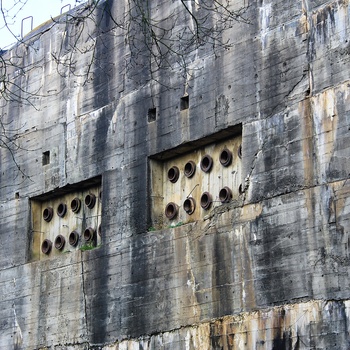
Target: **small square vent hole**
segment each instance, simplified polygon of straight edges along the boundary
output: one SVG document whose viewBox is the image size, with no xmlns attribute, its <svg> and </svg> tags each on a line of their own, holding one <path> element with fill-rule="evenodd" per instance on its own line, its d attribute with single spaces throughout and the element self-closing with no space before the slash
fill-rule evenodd
<svg viewBox="0 0 350 350">
<path fill-rule="evenodd" d="M 156 120 L 156 112 L 157 114 L 156 108 L 150 108 L 148 111 L 148 122 L 152 122 Z"/>
<path fill-rule="evenodd" d="M 185 110 L 189 108 L 189 96 L 187 95 L 182 97 L 181 96 L 180 103 L 180 111 Z"/>
<path fill-rule="evenodd" d="M 50 164 L 50 151 L 45 151 L 47 152 L 43 152 L 42 161 L 42 165 L 46 165 Z"/>
</svg>

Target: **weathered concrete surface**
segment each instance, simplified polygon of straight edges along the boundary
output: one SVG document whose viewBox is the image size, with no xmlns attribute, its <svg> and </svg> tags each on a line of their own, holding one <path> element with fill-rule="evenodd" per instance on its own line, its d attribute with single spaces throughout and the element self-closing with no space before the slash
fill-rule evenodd
<svg viewBox="0 0 350 350">
<path fill-rule="evenodd" d="M 8 124 L 20 147 L 13 154 L 23 173 L 19 172 L 11 153 L 0 147 L 0 276 L 0 349 L 136 349 L 349 349 L 349 220 L 350 216 L 349 147 L 349 38 L 350 22 L 349 1 L 235 1 L 234 6 L 248 5 L 249 24 L 237 22 L 225 35 L 235 43 L 231 50 L 198 50 L 188 63 L 192 75 L 183 76 L 180 70 L 156 72 L 156 80 L 151 81 L 145 64 L 125 67 L 125 62 L 132 53 L 123 36 L 107 30 L 114 25 L 104 17 L 99 26 L 104 33 L 99 40 L 87 34 L 95 22 L 88 20 L 79 41 L 80 54 L 71 56 L 71 47 L 81 26 L 61 24 L 28 39 L 31 45 L 17 47 L 7 53 L 24 66 L 33 64 L 25 75 L 19 70 L 9 71 L 15 83 L 36 95 L 29 98 L 36 108 L 21 101 L 2 104 L 1 117 Z M 204 219 L 178 227 L 148 232 L 151 225 L 149 180 L 149 158 L 197 142 L 238 124 L 242 125 L 243 152 L 241 173 L 245 189 L 238 200 L 214 208 Z M 102 176 L 102 246 L 91 251 L 75 251 L 42 261 L 30 262 L 30 250 L 32 239 L 31 198 L 96 177 Z M 169 11 L 182 11 L 180 2 L 155 1 L 153 13 L 160 18 Z M 109 6 L 116 19 L 121 17 L 128 2 L 114 0 Z M 180 112 L 180 97 L 189 94 L 190 107 L 187 113 Z M 68 72 L 63 59 L 77 59 L 74 73 Z M 148 110 L 157 107 L 157 120 L 148 123 Z M 95 60 L 90 67 L 91 51 L 85 50 L 96 41 Z M 52 156 L 49 165 L 42 166 L 42 156 L 48 150 Z M 189 24 L 184 13 L 178 27 Z M 87 66 L 93 70 L 85 82 Z"/>
<path fill-rule="evenodd" d="M 185 327 L 161 334 L 141 338 L 137 340 L 126 340 L 114 345 L 102 348 L 108 350 L 129 350 L 142 348 L 146 350 L 153 349 L 199 349 L 203 350 L 216 349 L 298 349 L 305 348 L 312 349 L 316 348 L 325 349 L 345 349 L 349 347 L 349 341 L 346 336 L 349 307 L 349 303 L 331 301 L 327 302 L 313 301 L 261 310 L 253 313 L 242 313 L 237 316 L 229 316 L 190 327 Z M 322 329 L 322 334 L 317 334 L 317 329 Z"/>
</svg>

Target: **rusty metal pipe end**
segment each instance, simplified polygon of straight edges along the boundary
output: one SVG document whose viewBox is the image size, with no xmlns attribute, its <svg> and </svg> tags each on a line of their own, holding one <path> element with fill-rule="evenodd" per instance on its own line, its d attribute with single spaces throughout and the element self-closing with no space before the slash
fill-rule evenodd
<svg viewBox="0 0 350 350">
<path fill-rule="evenodd" d="M 173 219 L 177 216 L 178 212 L 178 206 L 173 202 L 169 202 L 166 206 L 165 211 L 165 215 L 169 220 Z"/>
<path fill-rule="evenodd" d="M 86 229 L 85 230 L 83 234 L 83 237 L 86 242 L 92 242 L 94 240 L 96 231 L 92 228 L 90 227 Z"/>
<path fill-rule="evenodd" d="M 70 207 L 71 205 L 71 209 L 74 213 L 78 213 L 80 211 L 81 205 L 81 200 L 79 198 L 75 197 L 71 202 Z"/>
<path fill-rule="evenodd" d="M 73 246 L 76 246 L 79 240 L 79 235 L 77 231 L 72 231 L 69 236 L 69 244 Z"/>
<path fill-rule="evenodd" d="M 195 173 L 196 169 L 196 165 L 193 161 L 189 160 L 185 165 L 184 170 L 184 175 L 189 178 L 191 178 Z"/>
<path fill-rule="evenodd" d="M 242 157 L 242 146 L 241 144 L 238 148 L 238 149 L 237 153 L 239 158 L 241 159 Z"/>
<path fill-rule="evenodd" d="M 95 206 L 96 200 L 96 196 L 94 194 L 90 193 L 91 194 L 86 195 L 85 200 L 85 205 L 90 209 L 91 209 Z"/>
<path fill-rule="evenodd" d="M 167 176 L 168 176 L 168 180 L 173 183 L 176 183 L 179 177 L 179 170 L 177 166 L 175 166 L 171 167 L 168 171 Z"/>
<path fill-rule="evenodd" d="M 55 239 L 54 244 L 55 248 L 59 250 L 62 250 L 65 244 L 65 240 L 64 236 L 60 235 L 58 235 Z"/>
<path fill-rule="evenodd" d="M 212 195 L 208 192 L 204 192 L 201 196 L 200 203 L 201 207 L 205 210 L 208 210 L 210 207 L 212 203 Z"/>
<path fill-rule="evenodd" d="M 43 214 L 43 218 L 46 222 L 50 222 L 53 216 L 53 214 L 54 212 L 52 207 L 48 207 L 44 209 Z"/>
<path fill-rule="evenodd" d="M 229 149 L 225 148 L 221 151 L 220 155 L 219 160 L 221 164 L 225 167 L 227 167 L 231 164 L 232 160 L 232 153 Z"/>
<path fill-rule="evenodd" d="M 202 159 L 200 163 L 200 167 L 202 171 L 206 173 L 210 172 L 211 169 L 213 164 L 213 160 L 211 156 L 207 154 L 202 158 Z"/>
<path fill-rule="evenodd" d="M 183 204 L 183 208 L 188 215 L 190 215 L 194 213 L 196 206 L 196 204 L 194 198 L 190 197 L 185 200 Z"/>
<path fill-rule="evenodd" d="M 226 186 L 220 190 L 219 194 L 219 198 L 222 204 L 223 203 L 229 203 L 232 198 L 232 192 L 230 188 Z"/>
<path fill-rule="evenodd" d="M 49 239 L 45 239 L 42 243 L 41 245 L 41 249 L 42 253 L 48 255 L 50 252 L 52 247 L 52 243 Z"/>
<path fill-rule="evenodd" d="M 67 211 L 67 205 L 63 203 L 60 203 L 57 208 L 57 215 L 60 217 L 64 217 Z"/>
</svg>

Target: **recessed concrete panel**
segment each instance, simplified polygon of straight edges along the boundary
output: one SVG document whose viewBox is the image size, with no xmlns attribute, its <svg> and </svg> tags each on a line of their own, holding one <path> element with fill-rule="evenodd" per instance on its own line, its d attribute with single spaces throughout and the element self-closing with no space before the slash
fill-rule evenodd
<svg viewBox="0 0 350 350">
<path fill-rule="evenodd" d="M 242 136 L 240 135 L 221 141 L 214 142 L 174 158 L 164 161 L 151 160 L 151 186 L 152 218 L 153 228 L 158 229 L 164 226 L 173 226 L 202 219 L 216 207 L 238 199 L 243 189 L 241 174 L 242 153 Z"/>
<path fill-rule="evenodd" d="M 31 200 L 32 232 L 31 260 L 40 260 L 58 256 L 79 249 L 83 250 L 95 248 L 101 243 L 101 186 L 100 185 L 81 190 L 77 190 L 42 201 L 36 200 Z"/>
</svg>

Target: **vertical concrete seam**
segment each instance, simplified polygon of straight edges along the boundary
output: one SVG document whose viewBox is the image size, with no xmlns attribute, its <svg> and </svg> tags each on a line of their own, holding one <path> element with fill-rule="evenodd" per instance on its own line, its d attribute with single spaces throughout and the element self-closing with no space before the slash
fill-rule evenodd
<svg viewBox="0 0 350 350">
<path fill-rule="evenodd" d="M 308 96 L 312 96 L 313 86 L 313 72 L 311 60 L 312 60 L 313 50 L 313 45 L 312 40 L 313 36 L 312 15 L 310 17 L 309 12 L 309 5 L 308 0 L 303 0 L 302 3 L 302 11 L 305 17 L 305 22 L 307 26 L 306 29 L 307 52 L 307 69 L 309 85 L 309 92 Z"/>
<path fill-rule="evenodd" d="M 68 182 L 67 181 L 67 163 L 68 159 L 67 136 L 67 122 L 65 122 L 63 123 L 64 133 L 64 148 L 65 146 L 64 153 L 65 158 L 64 161 L 64 183 Z"/>
<path fill-rule="evenodd" d="M 188 276 L 189 278 L 187 282 L 187 286 L 191 288 L 192 292 L 192 298 L 191 296 L 192 303 L 191 307 L 193 307 L 193 309 L 194 317 L 199 318 L 201 314 L 201 311 L 200 306 L 198 302 L 196 290 L 196 285 L 197 285 L 195 276 L 193 270 L 192 263 L 191 248 L 190 235 L 193 230 L 192 224 L 189 229 L 186 233 L 186 258 L 188 266 Z"/>
<path fill-rule="evenodd" d="M 83 254 L 82 250 L 80 253 L 81 261 L 81 267 L 82 283 L 83 301 L 84 314 L 85 322 L 85 337 L 87 337 L 88 331 L 88 327 L 87 314 L 88 316 L 87 310 L 87 306 L 85 288 L 84 268 L 83 264 L 84 264 L 83 258 L 82 254 Z M 87 339 L 86 340 L 87 342 Z"/>
<path fill-rule="evenodd" d="M 14 350 L 20 349 L 23 343 L 23 338 L 22 331 L 19 325 L 17 318 L 15 303 L 13 303 L 14 321 L 14 328 L 13 332 L 14 336 L 13 335 L 14 345 Z M 15 278 L 14 280 L 14 285 L 15 283 Z"/>
<path fill-rule="evenodd" d="M 261 146 L 258 149 L 254 155 L 254 157 L 251 164 L 251 168 L 247 176 L 245 177 L 244 182 L 244 186 L 242 190 L 243 197 L 242 204 L 242 208 L 246 203 L 247 191 L 248 191 L 250 184 L 250 179 L 255 168 L 259 155 L 262 151 L 267 141 L 267 137 L 265 137 L 265 138 L 262 142 Z"/>
</svg>

